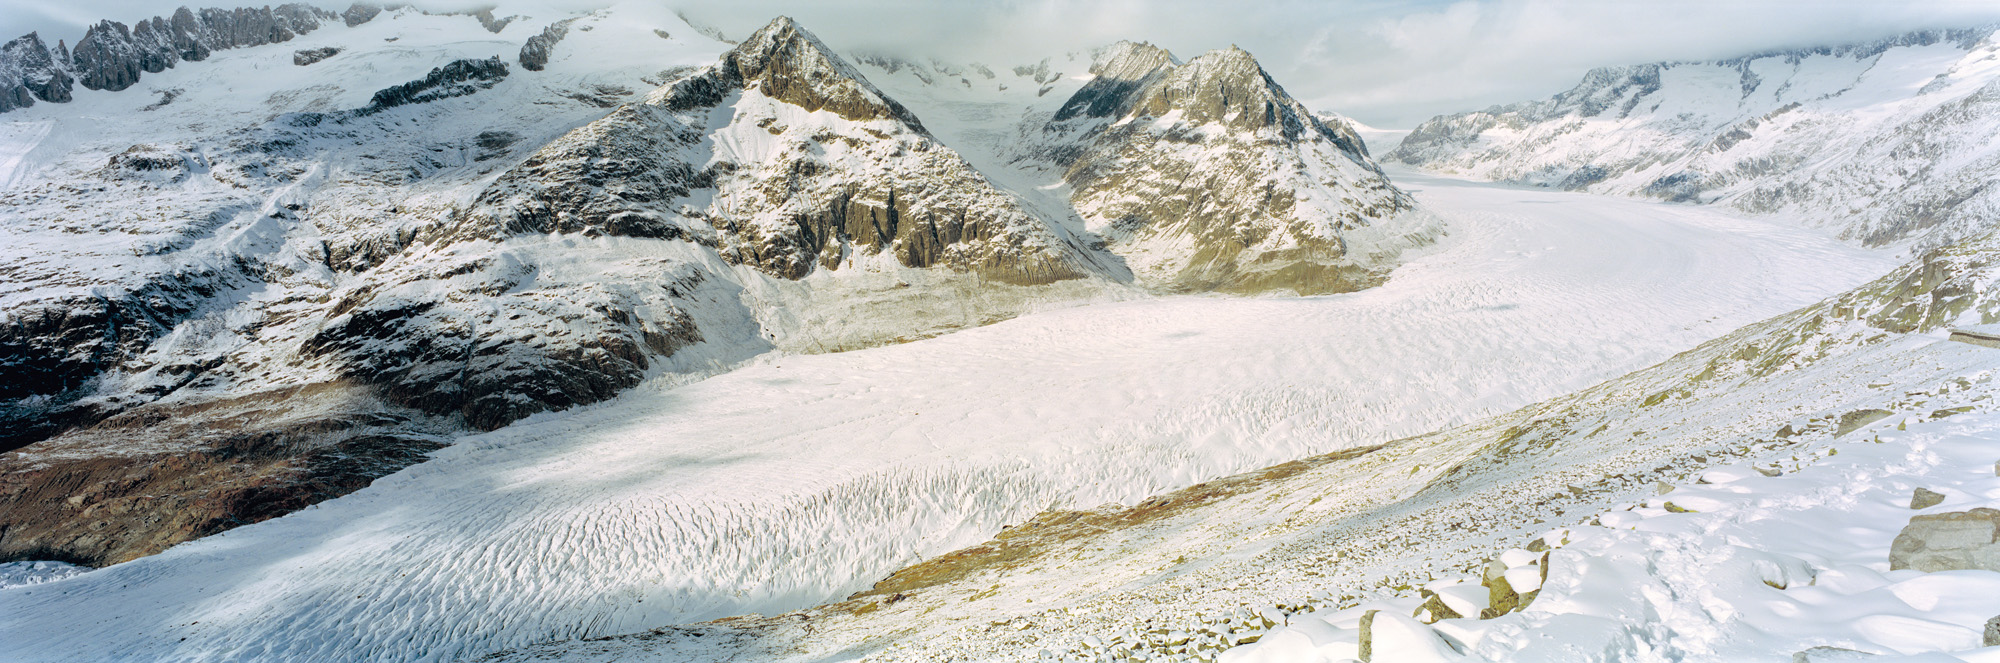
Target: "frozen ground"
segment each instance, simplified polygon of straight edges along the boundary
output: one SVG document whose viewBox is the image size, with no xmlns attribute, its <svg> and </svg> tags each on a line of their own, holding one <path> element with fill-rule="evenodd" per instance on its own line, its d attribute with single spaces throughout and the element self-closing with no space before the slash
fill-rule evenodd
<svg viewBox="0 0 2000 663">
<path fill-rule="evenodd" d="M 1567 393 L 1658 361 L 1702 341 L 1855 286 L 1889 269 L 1892 255 L 1849 248 L 1813 233 L 1700 208 L 1504 188 L 1398 172 L 1397 180 L 1448 221 L 1453 234 L 1372 291 L 1317 298 L 1165 298 L 1051 311 L 925 341 L 842 354 L 763 357 L 728 373 L 688 385 L 649 384 L 607 403 L 474 436 L 360 492 L 287 516 L 50 585 L 0 590 L 0 659 L 449 660 L 543 641 L 624 633 L 748 612 L 780 612 L 840 598 L 910 563 L 981 541 L 1044 510 L 1123 502 L 1280 461 L 1437 430 Z"/>
</svg>

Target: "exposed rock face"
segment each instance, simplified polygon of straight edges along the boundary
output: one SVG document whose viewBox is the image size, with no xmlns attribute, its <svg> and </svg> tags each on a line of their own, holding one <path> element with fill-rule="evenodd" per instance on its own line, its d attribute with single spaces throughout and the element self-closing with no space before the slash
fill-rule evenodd
<svg viewBox="0 0 2000 663">
<path fill-rule="evenodd" d="M 879 254 L 907 267 L 946 267 L 1016 284 L 1044 283 L 1106 271 L 1092 252 L 1058 227 L 1031 215 L 929 134 L 903 106 L 891 100 L 789 19 L 779 19 L 750 37 L 709 70 L 685 78 L 547 146 L 495 183 L 479 200 L 495 226 L 509 233 L 582 233 L 691 240 L 714 248 L 727 260 L 791 280 Z M 716 108 L 733 108 L 728 125 L 709 124 Z M 696 191 L 713 189 L 705 203 L 690 200 Z"/>
<path fill-rule="evenodd" d="M 137 82 L 142 73 L 158 73 L 184 60 L 201 60 L 216 50 L 283 42 L 320 27 L 322 21 L 335 17 L 331 12 L 296 3 L 271 8 L 204 9 L 197 13 L 181 7 L 171 20 L 159 17 L 139 22 L 134 29 L 109 19 L 89 28 L 72 53 L 73 66 L 81 83 L 89 89 L 122 90 Z"/>
<path fill-rule="evenodd" d="M 0 113 L 30 105 L 36 100 L 60 103 L 69 101 L 72 80 L 90 89 L 123 90 L 135 84 L 144 73 L 158 73 L 183 61 L 205 60 L 213 51 L 282 42 L 316 29 L 337 15 L 304 4 L 228 10 L 211 8 L 196 12 L 182 6 L 171 18 L 153 17 L 130 26 L 106 19 L 90 27 L 72 50 L 60 43 L 51 52 L 34 32 L 0 46 Z"/>
<path fill-rule="evenodd" d="M 62 48 L 52 51 L 44 44 L 35 32 L 0 45 L 0 112 L 31 106 L 38 100 L 59 103 L 70 101 L 73 79 L 67 71 L 68 56 Z"/>
<path fill-rule="evenodd" d="M 57 559 L 99 567 L 151 554 L 183 541 L 270 518 L 367 486 L 373 479 L 412 464 L 446 443 L 448 428 L 407 410 L 384 406 L 332 413 L 302 404 L 370 399 L 350 388 L 331 386 L 250 396 L 201 406 L 139 408 L 90 430 L 74 432 L 36 445 L 33 450 L 0 454 L 0 520 L 6 527 L 0 539 L 0 559 Z"/>
<path fill-rule="evenodd" d="M 1979 569 L 2000 571 L 2000 543 L 1996 543 L 1996 533 L 2000 533 L 2000 509 L 1976 508 L 1971 511 L 1914 516 L 1892 543 L 1890 562 L 1892 570 L 1911 569 L 1926 572 Z"/>
<path fill-rule="evenodd" d="M 556 22 L 548 26 L 539 34 L 529 38 L 524 44 L 519 55 L 519 61 L 523 68 L 530 71 L 542 71 L 549 60 L 554 46 L 566 37 L 570 25 L 579 19 L 572 18 Z"/>
<path fill-rule="evenodd" d="M 1831 226 L 1845 237 L 1875 246 L 1916 238 L 1921 248 L 1937 248 L 1981 234 L 2000 203 L 2000 190 L 1988 185 L 2000 158 L 1984 149 L 2000 131 L 1991 119 L 2000 109 L 2000 79 L 1980 64 L 2000 52 L 1992 29 L 1915 32 L 1896 38 L 1841 47 L 1769 52 L 1720 61 L 1655 63 L 1593 70 L 1574 88 L 1547 99 L 1434 118 L 1417 127 L 1387 158 L 1434 170 L 1562 189 L 1647 197 L 1676 202 L 1725 204 L 1752 213 L 1782 212 Z"/>
<path fill-rule="evenodd" d="M 293 63 L 298 66 L 307 66 L 322 61 L 339 53 L 341 49 L 337 47 L 324 47 L 313 49 L 303 49 L 294 52 Z"/>
<path fill-rule="evenodd" d="M 371 3 L 356 2 L 341 13 L 340 17 L 347 26 L 352 27 L 367 23 L 372 20 L 384 10 L 383 6 Z"/>
<path fill-rule="evenodd" d="M 378 91 L 372 96 L 370 105 L 359 111 L 364 114 L 370 114 L 393 107 L 469 95 L 491 87 L 507 76 L 508 67 L 496 57 L 480 60 L 457 60 L 432 70 L 425 78 Z"/>
<path fill-rule="evenodd" d="M 1278 86 L 1247 52 L 1237 49 L 1209 52 L 1182 65 L 1161 48 L 1123 42 L 1110 49 L 1091 70 L 1097 76 L 1071 97 L 1042 130 L 1038 156 L 1062 169 L 1075 207 L 1144 278 L 1172 289 L 1246 292 L 1285 289 L 1307 294 L 1349 291 L 1378 282 L 1380 265 L 1403 248 L 1426 241 L 1429 229 L 1388 222 L 1413 207 L 1409 198 L 1389 184 L 1351 129 L 1316 118 Z"/>
</svg>

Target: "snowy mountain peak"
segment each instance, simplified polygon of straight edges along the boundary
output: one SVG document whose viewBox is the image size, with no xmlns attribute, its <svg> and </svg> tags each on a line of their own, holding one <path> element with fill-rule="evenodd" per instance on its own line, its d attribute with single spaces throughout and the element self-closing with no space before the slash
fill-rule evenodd
<svg viewBox="0 0 2000 663">
<path fill-rule="evenodd" d="M 1037 155 L 1062 169 L 1074 208 L 1127 259 L 1141 278 L 1175 289 L 1249 292 L 1285 290 L 1308 294 L 1348 291 L 1372 285 L 1403 248 L 1424 242 L 1433 230 L 1415 216 L 1405 217 L 1411 201 L 1387 181 L 1350 128 L 1320 120 L 1284 91 L 1249 53 L 1238 48 L 1211 51 L 1182 64 L 1157 46 L 1125 42 L 1106 49 L 1092 69 L 1097 76 L 1077 91 L 1041 129 Z"/>
<path fill-rule="evenodd" d="M 756 32 L 723 57 L 721 66 L 737 76 L 745 87 L 756 87 L 769 97 L 789 103 L 809 111 L 827 110 L 855 121 L 894 119 L 921 130 L 921 125 L 913 114 L 866 81 L 862 74 L 834 53 L 814 35 L 788 17 L 780 16 Z"/>
<path fill-rule="evenodd" d="M 31 106 L 37 100 L 58 103 L 67 102 L 71 97 L 73 79 L 65 68 L 68 60 L 66 51 L 59 42 L 58 49 L 51 51 L 35 32 L 0 45 L 0 112 Z"/>
<path fill-rule="evenodd" d="M 1129 113 L 1138 93 L 1152 83 L 1156 77 L 1178 65 L 1178 61 L 1167 50 L 1142 42 L 1120 41 L 1104 51 L 1089 70 L 1095 76 L 1055 113 L 1054 120 L 1059 122 L 1081 117 L 1101 118 L 1122 116 Z"/>
</svg>

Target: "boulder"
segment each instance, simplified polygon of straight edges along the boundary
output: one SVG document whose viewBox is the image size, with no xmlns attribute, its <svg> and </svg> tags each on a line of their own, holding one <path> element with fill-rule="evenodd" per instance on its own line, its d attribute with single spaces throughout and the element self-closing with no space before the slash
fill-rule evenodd
<svg viewBox="0 0 2000 663">
<path fill-rule="evenodd" d="M 2000 571 L 2000 544 L 1996 544 L 1996 532 L 2000 532 L 2000 510 L 1981 507 L 1969 511 L 1921 515 L 1913 517 L 1892 543 L 1890 562 L 1892 570 L 1911 569 L 1926 572 L 1979 569 Z"/>
<path fill-rule="evenodd" d="M 313 64 L 338 54 L 342 49 L 335 47 L 323 47 L 311 49 L 303 49 L 295 51 L 293 59 L 295 65 L 304 66 Z"/>
</svg>

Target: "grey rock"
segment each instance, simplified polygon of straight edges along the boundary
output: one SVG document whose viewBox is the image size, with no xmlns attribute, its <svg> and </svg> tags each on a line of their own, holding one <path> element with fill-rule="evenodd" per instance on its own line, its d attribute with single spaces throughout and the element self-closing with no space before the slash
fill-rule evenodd
<svg viewBox="0 0 2000 663">
<path fill-rule="evenodd" d="M 304 66 L 313 64 L 338 54 L 342 49 L 335 47 L 324 47 L 313 49 L 303 49 L 295 51 L 293 59 L 295 65 Z"/>
<path fill-rule="evenodd" d="M 104 20 L 88 28 L 84 36 L 63 58 L 79 82 L 87 88 L 117 91 L 131 87 L 145 73 L 158 73 L 183 61 L 205 60 L 213 51 L 278 43 L 314 30 L 337 15 L 306 5 L 294 3 L 272 7 L 229 9 L 208 8 L 196 12 L 183 7 L 170 18 L 154 17 L 130 26 L 114 21 Z"/>
<path fill-rule="evenodd" d="M 53 52 L 42 42 L 35 32 L 0 45 L 0 112 L 31 106 L 36 100 L 60 103 L 70 101 L 73 79 L 66 69 L 66 51 L 60 46 Z"/>
<path fill-rule="evenodd" d="M 566 37 L 570 25 L 579 19 L 572 18 L 556 22 L 548 26 L 539 34 L 529 38 L 523 46 L 519 55 L 519 61 L 523 68 L 530 71 L 542 71 L 551 56 L 554 45 Z"/>
<path fill-rule="evenodd" d="M 384 7 L 378 4 L 357 2 L 341 13 L 340 17 L 348 27 L 354 27 L 369 22 L 383 11 Z"/>
<path fill-rule="evenodd" d="M 2000 544 L 1996 544 L 1996 533 L 2000 533 L 2000 510 L 1982 507 L 1968 511 L 1915 516 L 1893 541 L 1889 559 L 1892 570 L 1911 569 L 1926 572 L 1979 569 L 2000 571 Z"/>
<path fill-rule="evenodd" d="M 72 52 L 73 66 L 82 85 L 89 89 L 114 91 L 126 89 L 138 81 L 141 71 L 140 63 L 143 57 L 133 40 L 129 28 L 123 23 L 106 20 L 88 28 Z"/>
<path fill-rule="evenodd" d="M 908 268 L 944 267 L 1014 284 L 1039 284 L 1113 271 L 1100 257 L 1055 224 L 1029 214 L 1016 199 L 995 188 L 960 157 L 930 136 L 910 113 L 791 20 L 780 17 L 703 71 L 680 79 L 647 102 L 629 105 L 542 148 L 480 195 L 481 215 L 508 234 L 574 233 L 688 240 L 715 248 L 725 259 L 781 278 L 798 279 L 820 269 L 835 269 L 856 252 L 887 253 Z M 726 128 L 707 125 L 711 108 L 746 88 L 808 110 L 823 110 L 858 120 L 890 120 L 865 134 L 792 135 L 773 117 L 757 127 L 798 146 L 769 162 L 708 164 L 695 150 L 706 133 Z M 687 209 L 676 202 L 709 188 L 732 190 L 735 200 L 729 208 Z M 854 152 L 849 167 L 811 156 L 834 142 Z M 737 214 L 736 210 L 783 210 L 778 220 L 765 224 Z"/>
<path fill-rule="evenodd" d="M 1984 625 L 1982 637 L 1982 646 L 1989 647 L 2000 646 L 2000 616 L 1996 616 L 1988 620 Z"/>
<path fill-rule="evenodd" d="M 370 105 L 360 110 L 359 114 L 366 115 L 399 106 L 430 102 L 448 98 L 469 95 L 492 87 L 508 75 L 508 67 L 496 57 L 480 60 L 457 60 L 432 70 L 425 78 L 381 90 L 372 95 Z"/>
<path fill-rule="evenodd" d="M 1913 492 L 1909 508 L 1916 510 L 1925 509 L 1942 503 L 1946 495 L 1918 486 Z"/>
</svg>

